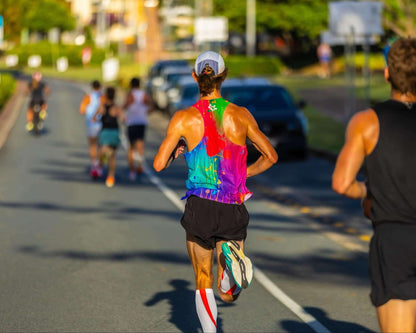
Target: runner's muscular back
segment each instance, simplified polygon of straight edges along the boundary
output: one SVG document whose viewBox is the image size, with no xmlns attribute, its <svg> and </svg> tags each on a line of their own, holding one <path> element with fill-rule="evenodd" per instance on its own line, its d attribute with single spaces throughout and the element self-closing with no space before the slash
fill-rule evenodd
<svg viewBox="0 0 416 333">
<path fill-rule="evenodd" d="M 267 138 L 259 129 L 257 123 L 252 115 L 246 108 L 230 103 L 226 108 L 223 117 L 223 126 L 226 137 L 235 144 L 240 145 L 245 145 L 248 137 L 261 154 L 260 160 L 252 165 L 247 170 L 247 177 L 253 176 L 267 169 L 277 161 L 277 156 L 276 152 L 269 142 Z M 159 149 L 154 161 L 154 166 L 155 170 L 160 171 L 167 167 L 169 158 L 174 151 L 178 142 L 182 137 L 186 140 L 187 146 L 189 151 L 193 150 L 201 141 L 204 133 L 204 124 L 202 116 L 194 106 L 190 108 L 176 112 L 172 118 L 169 124 L 166 137 Z"/>
</svg>

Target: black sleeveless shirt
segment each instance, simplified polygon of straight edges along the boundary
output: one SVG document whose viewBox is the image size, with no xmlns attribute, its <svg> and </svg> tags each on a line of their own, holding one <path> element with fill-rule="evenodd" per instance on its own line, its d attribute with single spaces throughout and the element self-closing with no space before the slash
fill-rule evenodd
<svg viewBox="0 0 416 333">
<path fill-rule="evenodd" d="M 113 104 L 104 104 L 104 107 L 105 111 L 101 118 L 102 125 L 102 129 L 118 129 L 118 124 L 117 117 L 114 117 L 109 114 L 109 110 L 115 105 Z"/>
<path fill-rule="evenodd" d="M 372 200 L 371 218 L 373 222 L 391 221 L 395 222 L 416 223 L 416 103 L 407 104 L 394 100 L 389 100 L 382 103 L 377 104 L 373 109 L 377 115 L 380 129 L 378 141 L 372 153 L 365 159 L 369 189 L 369 194 Z"/>
</svg>

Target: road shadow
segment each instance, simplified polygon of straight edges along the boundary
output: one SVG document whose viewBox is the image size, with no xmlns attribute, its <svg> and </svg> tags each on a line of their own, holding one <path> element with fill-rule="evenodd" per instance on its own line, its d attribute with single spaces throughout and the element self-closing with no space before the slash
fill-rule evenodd
<svg viewBox="0 0 416 333">
<path fill-rule="evenodd" d="M 181 332 L 202 332 L 201 326 L 196 312 L 195 303 L 195 290 L 189 288 L 190 282 L 185 280 L 177 279 L 172 279 L 169 283 L 172 288 L 169 290 L 158 292 L 150 299 L 143 304 L 148 307 L 157 306 L 158 303 L 166 301 L 169 303 L 170 309 L 170 315 L 169 322 L 176 326 Z"/>
<path fill-rule="evenodd" d="M 177 264 L 190 265 L 189 257 L 185 254 L 175 253 L 171 251 L 167 252 L 161 251 L 154 252 L 148 251 L 126 251 L 104 252 L 99 252 L 75 250 L 62 250 L 46 251 L 37 246 L 28 245 L 17 248 L 17 251 L 24 254 L 44 258 L 61 258 L 73 260 L 92 261 L 115 262 L 145 261 L 154 262 L 163 262 Z"/>
<path fill-rule="evenodd" d="M 349 322 L 345 321 L 336 320 L 332 319 L 327 316 L 326 312 L 319 308 L 313 307 L 305 307 L 304 310 L 310 314 L 318 321 L 327 328 L 330 332 L 361 333 L 377 333 L 359 324 Z M 304 333 L 315 332 L 308 324 L 297 321 L 289 320 L 282 320 L 279 324 L 286 332 L 293 333 Z"/>
<path fill-rule="evenodd" d="M 251 251 L 250 256 L 256 259 L 256 265 L 265 272 L 277 273 L 282 276 L 286 276 L 290 279 L 313 281 L 322 281 L 323 278 L 328 283 L 344 285 L 351 283 L 370 288 L 368 268 L 368 255 L 365 253 L 351 252 L 346 255 L 339 252 L 326 249 L 316 249 L 310 254 L 293 257 L 273 255 L 262 252 Z"/>
<path fill-rule="evenodd" d="M 101 205 L 90 206 L 64 205 L 47 202 L 33 202 L 29 203 L 19 202 L 12 202 L 0 201 L 0 207 L 4 208 L 20 210 L 22 209 L 29 210 L 37 210 L 49 212 L 61 212 L 77 214 L 107 214 L 109 219 L 124 220 L 131 220 L 133 217 L 135 221 L 142 223 L 146 223 L 150 222 L 143 219 L 138 219 L 139 217 L 148 216 L 160 216 L 176 223 L 180 220 L 182 214 L 176 210 L 168 210 L 164 211 L 160 209 L 155 210 L 137 206 L 126 206 L 117 202 L 102 202 Z"/>
</svg>

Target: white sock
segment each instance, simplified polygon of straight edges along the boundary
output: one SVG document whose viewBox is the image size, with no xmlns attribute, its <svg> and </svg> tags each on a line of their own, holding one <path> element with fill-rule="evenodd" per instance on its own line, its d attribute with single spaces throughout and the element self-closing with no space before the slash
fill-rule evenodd
<svg viewBox="0 0 416 333">
<path fill-rule="evenodd" d="M 229 271 L 228 266 L 226 266 L 223 272 L 220 282 L 221 290 L 225 293 L 231 295 L 236 295 L 241 292 L 241 288 L 239 288 L 235 282 L 231 272 Z"/>
<path fill-rule="evenodd" d="M 217 308 L 213 291 L 213 289 L 201 289 L 196 291 L 195 299 L 197 312 L 203 331 L 204 332 L 217 332 Z"/>
</svg>

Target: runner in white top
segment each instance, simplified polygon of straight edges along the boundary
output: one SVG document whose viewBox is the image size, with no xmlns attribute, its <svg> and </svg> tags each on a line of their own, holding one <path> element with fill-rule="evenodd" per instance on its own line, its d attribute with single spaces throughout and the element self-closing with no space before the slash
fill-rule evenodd
<svg viewBox="0 0 416 333">
<path fill-rule="evenodd" d="M 127 96 L 123 107 L 127 110 L 126 117 L 127 133 L 130 144 L 128 152 L 129 174 L 129 179 L 133 181 L 136 179 L 136 173 L 143 173 L 144 151 L 145 146 L 144 142 L 145 132 L 148 122 L 148 113 L 150 100 L 145 91 L 140 89 L 140 79 L 136 77 L 131 79 L 130 85 L 131 89 Z"/>
</svg>

